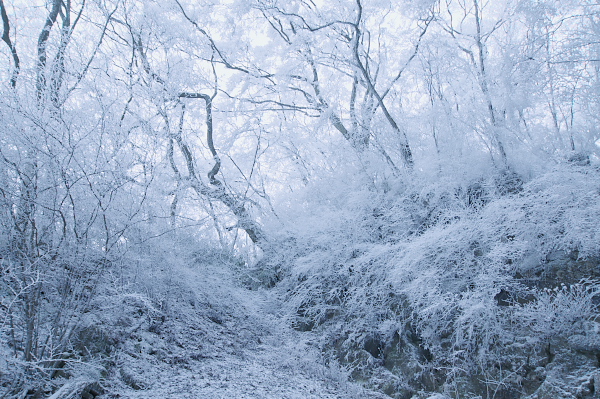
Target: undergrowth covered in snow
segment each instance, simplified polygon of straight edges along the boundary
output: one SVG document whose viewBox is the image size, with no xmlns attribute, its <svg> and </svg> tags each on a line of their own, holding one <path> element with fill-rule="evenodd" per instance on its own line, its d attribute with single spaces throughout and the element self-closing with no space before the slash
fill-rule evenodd
<svg viewBox="0 0 600 399">
<path fill-rule="evenodd" d="M 484 179 L 463 180 L 439 178 L 367 184 L 359 178 L 351 184 L 322 179 L 329 191 L 315 184 L 298 191 L 288 206 L 276 205 L 287 212 L 285 220 L 265 224 L 273 237 L 257 264 L 216 247 L 198 245 L 196 236 L 175 232 L 131 245 L 123 257 L 112 262 L 72 333 L 72 350 L 60 374 L 36 384 L 36 391 L 70 395 L 85 388 L 104 398 L 414 398 L 588 398 L 595 394 L 600 354 L 598 307 L 600 300 L 600 173 L 595 167 L 564 164 L 528 180 L 513 173 L 494 174 Z M 6 355 L 7 372 L 1 376 L 10 395 L 9 377 L 20 367 Z"/>
<path fill-rule="evenodd" d="M 330 359 L 348 367 L 353 377 L 398 398 L 437 392 L 457 397 L 546 397 L 539 392 L 555 392 L 553 397 L 592 394 L 598 344 L 597 306 L 600 292 L 598 262 L 600 251 L 600 175 L 595 168 L 563 165 L 527 182 L 514 174 L 503 174 L 465 184 L 415 183 L 391 187 L 387 193 L 364 191 L 337 193 L 323 209 L 312 209 L 294 236 L 299 237 L 283 282 L 290 323 L 301 331 L 318 332 L 320 346 Z"/>
</svg>

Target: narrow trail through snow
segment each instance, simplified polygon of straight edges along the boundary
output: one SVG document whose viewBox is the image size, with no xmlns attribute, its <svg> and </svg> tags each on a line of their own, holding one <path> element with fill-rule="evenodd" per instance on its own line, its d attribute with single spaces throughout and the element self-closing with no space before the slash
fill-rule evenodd
<svg viewBox="0 0 600 399">
<path fill-rule="evenodd" d="M 172 275 L 168 295 L 167 318 L 159 323 L 149 322 L 134 332 L 123 347 L 123 353 L 118 358 L 104 398 L 208 398 L 271 398 L 276 399 L 343 398 L 384 398 L 381 394 L 367 391 L 355 383 L 348 382 L 345 374 L 334 368 L 324 366 L 318 349 L 310 344 L 308 333 L 295 332 L 281 316 L 281 304 L 274 290 L 248 290 L 237 283 L 233 270 L 214 262 L 198 262 L 194 266 L 180 268 Z"/>
</svg>

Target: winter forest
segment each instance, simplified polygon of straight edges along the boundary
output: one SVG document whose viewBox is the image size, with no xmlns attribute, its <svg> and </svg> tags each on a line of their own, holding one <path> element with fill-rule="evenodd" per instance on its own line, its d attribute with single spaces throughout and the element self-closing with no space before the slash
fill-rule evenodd
<svg viewBox="0 0 600 399">
<path fill-rule="evenodd" d="M 225 398 L 534 399 L 598 398 L 600 389 L 600 3 L 589 0 L 0 0 L 0 382 L 1 399 Z"/>
</svg>

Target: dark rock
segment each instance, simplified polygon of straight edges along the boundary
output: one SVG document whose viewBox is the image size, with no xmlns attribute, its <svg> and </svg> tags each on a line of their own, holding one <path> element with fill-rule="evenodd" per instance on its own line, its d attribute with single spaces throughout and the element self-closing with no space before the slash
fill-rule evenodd
<svg viewBox="0 0 600 399">
<path fill-rule="evenodd" d="M 374 335 L 368 335 L 365 339 L 363 343 L 363 349 L 370 353 L 373 357 L 377 358 L 381 358 L 383 355 L 383 351 L 385 344 L 378 336 Z"/>
<path fill-rule="evenodd" d="M 207 316 L 209 320 L 216 324 L 223 325 L 224 323 L 224 321 L 220 315 L 215 312 L 210 312 Z"/>
<path fill-rule="evenodd" d="M 502 288 L 499 293 L 495 295 L 494 299 L 496 300 L 498 306 L 507 306 L 522 305 L 530 303 L 536 300 L 536 297 L 532 294 L 526 292 L 518 291 L 511 292 L 508 289 Z"/>
<path fill-rule="evenodd" d="M 590 158 L 588 154 L 580 152 L 574 152 L 568 156 L 567 161 L 572 164 L 578 166 L 589 166 L 591 162 L 590 163 Z"/>
<path fill-rule="evenodd" d="M 122 367 L 119 371 L 121 378 L 121 379 L 124 383 L 130 387 L 135 390 L 140 390 L 144 389 L 144 384 L 140 381 L 130 372 L 123 368 Z"/>
<path fill-rule="evenodd" d="M 555 250 L 546 254 L 544 261 L 535 266 L 528 266 L 526 270 L 520 270 L 518 273 L 521 278 L 518 279 L 520 283 L 525 285 L 530 288 L 543 289 L 552 289 L 563 284 L 567 286 L 579 283 L 583 280 L 596 279 L 600 279 L 600 256 L 591 256 L 584 258 L 580 257 L 578 250 L 567 251 L 563 250 Z"/>
</svg>

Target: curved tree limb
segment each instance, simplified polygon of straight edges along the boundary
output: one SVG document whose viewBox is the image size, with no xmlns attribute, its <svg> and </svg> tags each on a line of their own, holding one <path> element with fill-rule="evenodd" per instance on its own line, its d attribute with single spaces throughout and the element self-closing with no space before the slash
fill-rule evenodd
<svg viewBox="0 0 600 399">
<path fill-rule="evenodd" d="M 238 219 L 238 227 L 244 230 L 254 244 L 266 243 L 266 236 L 260 226 L 254 221 L 245 205 L 245 197 L 241 198 L 226 191 L 224 186 L 221 181 L 216 178 L 221 166 L 221 161 L 216 150 L 214 145 L 213 134 L 212 101 L 214 97 L 201 93 L 183 92 L 179 94 L 179 98 L 190 99 L 203 99 L 205 103 L 206 117 L 205 121 L 207 128 L 207 144 L 215 162 L 212 168 L 207 174 L 210 183 L 214 188 L 207 187 L 196 175 L 194 169 L 193 156 L 188 146 L 183 141 L 180 133 L 175 138 L 184 156 L 188 170 L 191 185 L 196 192 L 209 198 L 218 200 L 225 204 Z"/>
<path fill-rule="evenodd" d="M 212 102 L 217 93 L 216 86 L 212 96 L 203 93 L 189 92 L 182 92 L 178 94 L 178 99 L 204 99 L 206 116 L 205 122 L 207 127 L 206 137 L 208 146 L 215 163 L 207 175 L 212 187 L 205 185 L 196 173 L 194 156 L 190 148 L 184 141 L 182 135 L 182 129 L 185 110 L 185 104 L 181 104 L 183 108 L 178 132 L 170 138 L 167 150 L 170 164 L 179 180 L 187 180 L 190 187 L 194 189 L 200 195 L 222 202 L 238 219 L 238 227 L 244 229 L 254 244 L 267 243 L 266 236 L 261 227 L 254 221 L 245 205 L 246 197 L 239 197 L 226 191 L 221 181 L 216 178 L 221 166 L 221 161 L 214 145 L 213 134 Z M 134 51 L 138 53 L 141 60 L 143 70 L 154 80 L 159 83 L 165 84 L 165 80 L 153 72 L 142 43 L 141 36 L 132 32 Z M 175 164 L 173 156 L 173 139 L 184 157 L 188 175 L 185 179 Z M 176 201 L 172 206 L 177 206 Z"/>
<path fill-rule="evenodd" d="M 207 144 L 215 162 L 212 168 L 207 174 L 210 183 L 214 185 L 221 185 L 222 183 L 215 177 L 219 171 L 221 166 L 221 161 L 214 146 L 213 135 L 212 103 L 213 97 L 200 93 L 192 93 L 184 92 L 179 94 L 179 98 L 195 99 L 200 98 L 205 101 L 206 122 L 207 130 L 206 136 L 207 140 Z"/>
</svg>

